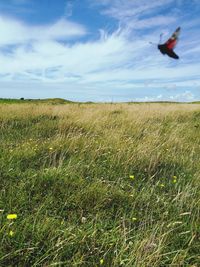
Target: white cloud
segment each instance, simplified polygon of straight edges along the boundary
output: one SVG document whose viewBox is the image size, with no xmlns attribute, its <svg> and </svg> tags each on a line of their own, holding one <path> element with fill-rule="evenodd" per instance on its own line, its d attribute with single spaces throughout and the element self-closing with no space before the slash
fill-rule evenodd
<svg viewBox="0 0 200 267">
<path fill-rule="evenodd" d="M 35 79 L 43 81 L 61 82 L 62 81 L 73 81 L 79 84 L 94 84 L 103 83 L 104 85 L 112 83 L 112 87 L 120 84 L 125 87 L 127 86 L 131 87 L 135 83 L 143 83 L 148 80 L 157 80 L 162 84 L 171 78 L 174 85 L 174 80 L 183 78 L 186 80 L 199 75 L 200 63 L 190 64 L 182 64 L 181 60 L 175 63 L 173 62 L 177 66 L 171 65 L 173 60 L 163 56 L 157 50 L 153 48 L 144 40 L 136 40 L 133 44 L 119 31 L 110 35 L 103 33 L 97 41 L 82 43 L 76 43 L 72 45 L 65 45 L 55 41 L 44 41 L 38 40 L 32 43 L 31 46 L 23 45 L 16 47 L 10 56 L 0 53 L 0 60 L 2 63 L 0 67 L 0 74 L 4 75 L 4 80 L 12 79 L 16 80 L 18 77 L 26 79 Z M 183 81 L 182 86 L 189 83 Z M 10 75 L 5 74 L 10 73 Z"/>
<path fill-rule="evenodd" d="M 190 91 L 187 91 L 183 92 L 183 93 L 170 96 L 169 98 L 174 101 L 192 101 L 194 100 L 194 96 Z"/>
<path fill-rule="evenodd" d="M 65 87 L 71 90 L 84 90 L 94 88 L 101 93 L 102 89 L 114 90 L 133 90 L 137 88 L 145 89 L 150 91 L 152 87 L 157 88 L 170 88 L 175 91 L 177 87 L 186 88 L 194 84 L 197 80 L 199 76 L 200 63 L 196 61 L 191 63 L 189 58 L 195 52 L 199 53 L 199 48 L 198 43 L 194 38 L 194 44 L 192 48 L 190 43 L 186 43 L 177 51 L 181 58 L 179 61 L 174 61 L 166 56 L 162 56 L 156 48 L 149 45 L 148 41 L 155 41 L 151 38 L 158 38 L 160 33 L 154 28 L 155 24 L 162 25 L 176 21 L 176 17 L 170 17 L 156 16 L 154 20 L 150 11 L 160 7 L 159 1 L 146 2 L 145 6 L 139 5 L 139 1 L 132 2 L 135 7 L 136 17 L 129 16 L 127 21 L 128 8 L 130 6 L 122 0 L 124 10 L 119 10 L 120 14 L 114 13 L 119 18 L 128 23 L 128 27 L 121 27 L 110 35 L 101 28 L 98 40 L 92 41 L 86 41 L 82 42 L 78 39 L 72 43 L 61 43 L 59 40 L 79 37 L 87 33 L 85 27 L 79 24 L 71 22 L 65 19 L 61 19 L 52 25 L 40 26 L 31 26 L 10 18 L 0 16 L 0 73 L 1 81 L 8 82 L 33 82 L 37 81 L 42 83 L 44 88 L 48 88 L 45 84 L 56 86 L 61 83 L 63 92 Z M 195 97 L 185 90 L 182 94 L 173 94 L 172 97 L 176 100 L 185 98 L 186 100 Z M 132 29 L 145 29 L 150 27 L 152 29 L 151 33 L 138 35 L 136 31 L 132 31 Z M 144 13 L 149 12 L 150 17 L 141 19 L 139 15 Z M 156 98 L 158 100 L 164 100 L 165 96 L 160 92 Z M 189 57 L 183 52 L 190 47 L 190 52 Z M 110 3 L 110 0 L 105 0 L 104 2 Z M 115 0 L 116 5 L 121 2 Z M 166 3 L 171 1 L 161 0 Z M 14 45 L 9 49 L 9 44 Z M 151 9 L 147 10 L 147 5 Z M 39 83 L 35 83 L 37 87 Z"/>
<path fill-rule="evenodd" d="M 195 100 L 195 97 L 193 93 L 187 90 L 182 93 L 177 94 L 173 95 L 166 96 L 161 94 L 153 96 L 148 96 L 137 98 L 136 97 L 135 101 L 143 102 L 156 101 L 167 101 L 180 102 L 184 101 L 182 102 L 188 101 L 186 102 L 191 102 Z"/>
<path fill-rule="evenodd" d="M 67 20 L 62 18 L 53 24 L 50 25 L 38 26 L 27 25 L 21 21 L 10 18 L 4 16 L 0 16 L 0 46 L 5 45 L 22 43 L 35 40 L 41 41 L 46 40 L 61 40 L 68 39 L 81 36 L 87 33 L 86 28 L 81 25 Z"/>
</svg>

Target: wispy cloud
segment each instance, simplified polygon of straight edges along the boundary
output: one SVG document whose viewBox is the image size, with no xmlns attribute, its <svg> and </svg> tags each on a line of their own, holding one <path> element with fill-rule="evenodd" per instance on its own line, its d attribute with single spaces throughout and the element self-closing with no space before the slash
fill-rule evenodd
<svg viewBox="0 0 200 267">
<path fill-rule="evenodd" d="M 156 12 L 156 9 L 166 7 L 166 5 L 171 3 L 173 1 L 171 0 L 159 0 L 161 1 L 153 0 L 152 1 L 140 0 L 129 1 L 123 0 L 109 0 L 111 1 L 106 1 L 104 4 L 106 8 L 103 12 L 108 15 L 113 16 L 114 18 L 123 20 L 125 17 L 139 16 Z"/>
<path fill-rule="evenodd" d="M 73 0 L 67 0 L 65 6 L 64 16 L 67 17 L 67 18 L 72 16 L 73 10 Z"/>
<path fill-rule="evenodd" d="M 112 17 L 116 19 L 121 23 L 127 26 L 134 23 L 134 28 L 144 28 L 153 26 L 158 25 L 156 26 L 162 25 L 167 23 L 171 23 L 173 17 L 163 19 L 165 18 L 162 16 L 157 16 L 156 13 L 159 10 L 167 7 L 173 0 L 159 0 L 161 1 L 154 0 L 150 1 L 142 0 L 126 1 L 128 0 L 105 0 L 103 1 L 97 1 L 94 3 L 101 8 L 101 13 L 108 16 Z"/>
</svg>

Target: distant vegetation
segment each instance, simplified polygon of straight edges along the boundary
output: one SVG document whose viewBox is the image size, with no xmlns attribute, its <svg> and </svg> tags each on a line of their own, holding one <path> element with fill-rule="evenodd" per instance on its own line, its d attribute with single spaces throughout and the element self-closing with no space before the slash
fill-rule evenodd
<svg viewBox="0 0 200 267">
<path fill-rule="evenodd" d="M 76 266 L 87 267 L 100 266 L 115 267 L 124 266 L 131 267 L 200 266 L 199 247 L 200 228 L 199 221 L 200 208 L 199 204 L 200 188 L 200 106 L 196 104 L 109 104 L 82 104 L 58 105 L 66 102 L 62 99 L 50 100 L 24 100 L 0 100 L 0 180 L 0 266 Z M 12 105 L 2 104 L 12 102 Z"/>
</svg>

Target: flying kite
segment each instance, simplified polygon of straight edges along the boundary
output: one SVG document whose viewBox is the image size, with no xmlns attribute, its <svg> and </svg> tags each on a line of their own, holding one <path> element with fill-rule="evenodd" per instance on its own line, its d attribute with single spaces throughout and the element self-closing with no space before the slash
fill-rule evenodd
<svg viewBox="0 0 200 267">
<path fill-rule="evenodd" d="M 167 54 L 170 57 L 175 59 L 179 59 L 179 57 L 173 50 L 177 43 L 181 28 L 179 26 L 172 35 L 166 42 L 162 44 L 158 44 L 158 46 L 157 46 L 160 51 L 163 55 Z"/>
</svg>

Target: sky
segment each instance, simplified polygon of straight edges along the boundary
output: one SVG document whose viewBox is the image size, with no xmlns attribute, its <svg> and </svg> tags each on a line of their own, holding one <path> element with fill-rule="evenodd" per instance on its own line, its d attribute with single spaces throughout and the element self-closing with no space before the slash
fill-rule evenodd
<svg viewBox="0 0 200 267">
<path fill-rule="evenodd" d="M 57 97 L 75 101 L 117 102 L 136 101 L 195 101 L 200 100 L 200 6 L 200 0 L 79 0 L 0 0 L 0 98 L 53 98 Z M 148 42 L 158 43 L 160 34 L 163 33 L 162 42 L 166 41 L 178 26 L 181 26 L 180 39 L 175 49 L 180 58 L 178 61 L 161 54 L 155 45 Z"/>
</svg>

